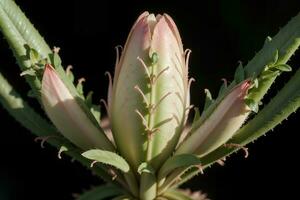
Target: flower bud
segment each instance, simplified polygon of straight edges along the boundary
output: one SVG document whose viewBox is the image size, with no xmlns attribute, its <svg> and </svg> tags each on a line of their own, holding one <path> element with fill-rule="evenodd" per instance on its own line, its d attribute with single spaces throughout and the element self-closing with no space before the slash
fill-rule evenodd
<svg viewBox="0 0 300 200">
<path fill-rule="evenodd" d="M 145 11 L 138 19 L 134 25 L 130 33 L 121 56 L 120 62 L 116 65 L 114 81 L 109 109 L 111 118 L 113 132 L 116 143 L 121 153 L 132 165 L 136 167 L 141 163 L 145 161 L 151 161 L 154 167 L 158 167 L 163 159 L 170 155 L 175 147 L 184 123 L 186 115 L 186 107 L 189 104 L 187 68 L 181 40 L 176 26 L 172 19 L 166 14 L 154 16 Z"/>
<path fill-rule="evenodd" d="M 95 124 L 91 121 L 72 95 L 51 65 L 46 64 L 45 69 L 43 76 L 41 94 L 42 92 L 42 102 L 45 110 L 48 116 L 60 132 L 68 139 L 73 143 L 84 150 L 95 148 L 103 149 L 108 150 L 112 150 L 113 146 L 106 137 Z"/>
<path fill-rule="evenodd" d="M 202 125 L 193 132 L 193 134 L 184 141 L 175 152 L 176 155 L 180 154 L 191 153 L 197 154 L 201 157 L 209 153 L 228 141 L 234 134 L 243 124 L 247 118 L 250 112 L 250 110 L 245 103 L 244 99 L 250 86 L 250 81 L 246 80 L 232 89 L 230 93 L 224 97 L 224 98 L 219 104 L 208 118 L 204 121 Z"/>
</svg>

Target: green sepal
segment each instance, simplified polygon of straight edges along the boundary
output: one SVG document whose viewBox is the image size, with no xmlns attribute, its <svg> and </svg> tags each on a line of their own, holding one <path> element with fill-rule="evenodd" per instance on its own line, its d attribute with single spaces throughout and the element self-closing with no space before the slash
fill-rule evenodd
<svg viewBox="0 0 300 200">
<path fill-rule="evenodd" d="M 244 80 L 245 80 L 245 73 L 241 62 L 240 61 L 239 65 L 236 70 L 234 75 L 234 79 L 236 82 L 236 84 L 238 84 Z"/>
<path fill-rule="evenodd" d="M 223 83 L 220 87 L 218 94 L 218 97 L 223 96 L 225 91 L 226 91 L 226 87 L 227 88 L 225 83 Z"/>
<path fill-rule="evenodd" d="M 75 79 L 73 72 L 71 71 L 71 67 L 68 66 L 65 72 L 67 77 L 71 83 L 73 83 Z"/>
<path fill-rule="evenodd" d="M 273 55 L 273 58 L 269 64 L 268 62 L 268 66 L 273 66 L 277 64 L 279 57 L 279 53 L 278 49 L 276 49 Z"/>
<path fill-rule="evenodd" d="M 272 67 L 273 68 L 274 68 L 280 71 L 284 72 L 288 72 L 292 71 L 292 68 L 287 64 L 279 64 Z"/>
<path fill-rule="evenodd" d="M 250 110 L 256 113 L 258 112 L 259 106 L 258 108 L 258 103 L 253 100 L 254 99 L 247 98 L 245 99 L 244 100 L 246 105 L 248 106 Z"/>
<path fill-rule="evenodd" d="M 144 162 L 140 164 L 137 170 L 137 171 L 139 174 L 146 173 L 155 174 L 155 170 L 148 162 Z"/>
<path fill-rule="evenodd" d="M 23 76 L 27 75 L 35 77 L 36 75 L 36 71 L 32 68 L 28 68 L 30 69 L 25 70 L 19 74 L 21 75 L 19 76 Z"/>
<path fill-rule="evenodd" d="M 49 54 L 49 57 L 51 65 L 55 68 L 58 68 L 62 66 L 62 62 L 60 57 L 57 52 L 52 52 L 54 53 Z"/>
<path fill-rule="evenodd" d="M 79 78 L 77 85 L 76 84 L 76 89 L 79 95 L 84 99 L 83 83 L 85 81 L 80 81 L 80 80 Z"/>
<path fill-rule="evenodd" d="M 158 180 L 161 180 L 174 170 L 178 168 L 188 168 L 197 165 L 201 165 L 201 161 L 199 157 L 198 159 L 198 156 L 193 154 L 183 154 L 179 155 L 176 155 L 169 158 L 163 165 L 160 170 L 158 174 Z M 183 171 L 185 171 L 184 169 Z"/>
<path fill-rule="evenodd" d="M 205 91 L 205 96 L 206 94 L 204 107 L 203 111 L 205 111 L 214 101 L 210 92 L 208 89 L 203 90 Z"/>
</svg>

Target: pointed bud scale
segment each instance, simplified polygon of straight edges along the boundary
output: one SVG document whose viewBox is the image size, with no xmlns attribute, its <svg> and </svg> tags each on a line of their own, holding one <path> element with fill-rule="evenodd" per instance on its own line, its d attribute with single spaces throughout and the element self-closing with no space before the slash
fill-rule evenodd
<svg viewBox="0 0 300 200">
<path fill-rule="evenodd" d="M 247 118 L 250 112 L 250 110 L 245 103 L 244 99 L 250 86 L 250 81 L 246 80 L 235 87 L 232 90 L 219 104 L 212 113 L 199 128 L 195 130 L 191 136 L 179 146 L 179 147 L 174 154 L 179 154 L 194 153 L 201 157 L 209 153 L 227 142 L 234 134 L 243 124 Z"/>
<path fill-rule="evenodd" d="M 48 116 L 60 132 L 68 139 L 73 143 L 79 147 L 85 150 L 95 148 L 103 149 L 108 150 L 113 150 L 113 147 L 106 137 L 91 121 L 79 105 L 76 100 L 71 94 L 63 82 L 57 74 L 55 70 L 51 65 L 47 64 L 43 75 L 41 92 L 42 94 L 42 102 L 45 110 Z"/>
<path fill-rule="evenodd" d="M 120 60 L 116 67 L 114 82 L 110 105 L 111 105 L 110 112 L 112 123 L 112 127 L 117 146 L 121 153 L 132 165 L 136 167 L 144 161 L 153 161 L 154 167 L 158 167 L 163 159 L 171 154 L 177 142 L 184 123 L 186 106 L 189 106 L 188 93 L 188 84 L 187 71 L 185 63 L 185 57 L 180 37 L 176 26 L 172 19 L 166 14 L 154 16 L 145 11 L 137 20 L 130 33 Z"/>
</svg>

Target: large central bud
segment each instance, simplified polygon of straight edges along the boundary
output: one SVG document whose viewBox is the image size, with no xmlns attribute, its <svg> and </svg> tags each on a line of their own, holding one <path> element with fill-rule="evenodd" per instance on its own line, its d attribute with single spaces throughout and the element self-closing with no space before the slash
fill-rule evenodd
<svg viewBox="0 0 300 200">
<path fill-rule="evenodd" d="M 155 169 L 160 166 L 161 162 L 172 153 L 176 145 L 186 119 L 186 112 L 189 102 L 187 66 L 180 36 L 176 26 L 172 19 L 167 14 L 156 16 L 145 11 L 138 19 L 134 25 L 129 35 L 119 62 L 116 64 L 114 84 L 109 93 L 109 113 L 112 125 L 112 129 L 117 147 L 123 156 L 136 168 L 143 162 L 150 162 Z"/>
</svg>

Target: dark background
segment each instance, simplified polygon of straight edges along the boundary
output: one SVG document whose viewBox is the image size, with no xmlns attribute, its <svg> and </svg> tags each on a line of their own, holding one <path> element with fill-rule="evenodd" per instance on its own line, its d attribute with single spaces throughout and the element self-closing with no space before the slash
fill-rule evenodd
<svg viewBox="0 0 300 200">
<path fill-rule="evenodd" d="M 107 78 L 103 75 L 105 71 L 113 72 L 115 57 L 114 47 L 119 44 L 123 45 L 131 26 L 139 14 L 146 10 L 156 13 L 166 12 L 172 16 L 177 24 L 183 40 L 185 48 L 189 48 L 193 51 L 190 62 L 190 76 L 195 77 L 197 81 L 192 88 L 192 104 L 203 105 L 203 88 L 209 88 L 215 96 L 221 83 L 221 78 L 226 78 L 230 81 L 233 77 L 233 72 L 239 60 L 246 64 L 262 46 L 267 35 L 273 36 L 285 24 L 300 11 L 300 0 L 284 0 L 244 1 L 240 0 L 188 1 L 123 1 L 119 3 L 115 1 L 93 1 L 89 0 L 81 1 L 64 1 L 60 0 L 42 1 L 29 0 L 25 1 L 16 1 L 45 38 L 50 45 L 61 47 L 61 55 L 64 65 L 73 64 L 75 74 L 79 78 L 83 76 L 87 79 L 85 86 L 88 92 L 91 88 L 96 94 L 95 101 L 106 97 L 107 85 Z M 299 113 L 293 115 L 281 125 L 254 143 L 249 145 L 250 156 L 245 160 L 241 152 L 230 157 L 223 168 L 217 165 L 207 170 L 204 175 L 199 176 L 183 186 L 207 193 L 212 200 L 257 199 L 294 199 L 298 194 L 298 157 L 297 139 L 300 129 L 294 129 L 300 117 Z M 57 159 L 57 151 L 48 145 L 43 149 L 33 141 L 34 137 L 11 118 L 1 107 L 0 110 L 1 125 L 0 138 L 0 200 L 42 199 L 46 200 L 55 199 L 63 200 L 72 199 L 71 194 L 79 192 L 101 182 L 78 163 L 71 163 L 69 158 Z M 0 70 L 16 87 L 21 94 L 26 95 L 28 88 L 23 79 L 18 76 L 20 72 L 5 41 L 0 39 Z M 277 81 L 270 94 L 266 97 L 265 102 L 280 89 L 292 73 L 285 74 Z M 299 51 L 290 63 L 296 70 L 299 66 L 300 58 Z M 35 101 L 30 103 L 36 105 Z"/>
</svg>

